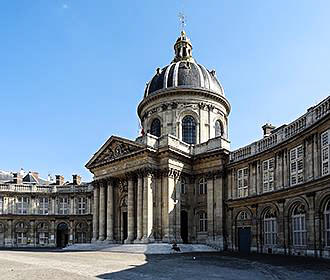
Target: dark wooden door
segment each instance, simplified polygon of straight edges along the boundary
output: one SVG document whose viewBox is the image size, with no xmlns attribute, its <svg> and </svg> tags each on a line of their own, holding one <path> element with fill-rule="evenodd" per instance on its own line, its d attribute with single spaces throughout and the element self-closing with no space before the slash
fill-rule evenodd
<svg viewBox="0 0 330 280">
<path fill-rule="evenodd" d="M 241 253 L 248 254 L 250 253 L 251 241 L 251 229 L 249 228 L 239 228 L 238 231 L 239 250 Z"/>
<path fill-rule="evenodd" d="M 188 214 L 185 210 L 181 211 L 181 237 L 184 243 L 188 243 Z"/>
</svg>

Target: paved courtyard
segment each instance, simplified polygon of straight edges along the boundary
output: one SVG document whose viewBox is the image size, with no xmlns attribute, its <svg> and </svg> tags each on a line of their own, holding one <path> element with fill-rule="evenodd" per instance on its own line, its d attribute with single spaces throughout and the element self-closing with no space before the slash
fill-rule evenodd
<svg viewBox="0 0 330 280">
<path fill-rule="evenodd" d="M 330 279 L 330 261 L 317 260 L 310 258 L 275 256 L 253 255 L 246 257 L 234 254 L 218 253 L 206 253 L 159 255 L 149 255 L 128 253 L 93 251 L 50 251 L 42 250 L 20 251 L 1 250 L 0 255 L 0 279 L 45 279 L 54 280 L 59 279 L 63 280 L 70 279 L 174 279 L 230 279 L 251 279 L 255 280 L 264 279 L 284 279 L 288 280 L 299 279 L 305 280 Z"/>
</svg>

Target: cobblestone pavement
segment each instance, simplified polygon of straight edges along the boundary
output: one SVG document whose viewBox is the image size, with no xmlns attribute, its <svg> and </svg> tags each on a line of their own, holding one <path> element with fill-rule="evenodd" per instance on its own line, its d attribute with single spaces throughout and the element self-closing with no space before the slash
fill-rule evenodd
<svg viewBox="0 0 330 280">
<path fill-rule="evenodd" d="M 260 255 L 251 255 L 246 257 L 235 254 L 221 253 L 180 254 L 164 255 L 151 255 L 105 252 L 82 252 L 34 250 L 24 251 L 1 250 L 0 255 L 0 279 L 12 280 L 29 279 L 63 280 L 70 279 L 174 279 L 187 279 L 191 280 L 198 279 L 223 279 L 230 280 L 251 279 L 255 280 L 264 279 L 309 280 L 330 279 L 330 261 L 310 258 Z"/>
</svg>

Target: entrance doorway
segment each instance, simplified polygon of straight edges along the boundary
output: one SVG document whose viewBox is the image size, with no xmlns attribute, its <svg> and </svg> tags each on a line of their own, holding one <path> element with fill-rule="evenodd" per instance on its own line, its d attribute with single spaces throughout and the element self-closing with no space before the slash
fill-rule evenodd
<svg viewBox="0 0 330 280">
<path fill-rule="evenodd" d="M 57 247 L 59 248 L 63 248 L 67 246 L 69 237 L 69 229 L 67 224 L 65 223 L 61 223 L 57 226 L 56 243 Z"/>
<path fill-rule="evenodd" d="M 128 235 L 128 217 L 127 212 L 122 212 L 122 223 L 123 221 L 122 227 L 123 237 L 122 242 L 123 242 L 127 239 Z"/>
<path fill-rule="evenodd" d="M 239 228 L 238 230 L 239 252 L 246 254 L 248 254 L 250 253 L 251 241 L 251 230 L 248 226 L 247 228 Z"/>
<path fill-rule="evenodd" d="M 181 213 L 181 237 L 183 241 L 183 243 L 188 243 L 188 213 L 186 211 L 182 210 Z"/>
</svg>

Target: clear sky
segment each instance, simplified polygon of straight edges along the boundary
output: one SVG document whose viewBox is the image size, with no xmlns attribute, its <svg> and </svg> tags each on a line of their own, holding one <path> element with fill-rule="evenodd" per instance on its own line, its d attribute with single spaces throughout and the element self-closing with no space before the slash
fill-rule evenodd
<svg viewBox="0 0 330 280">
<path fill-rule="evenodd" d="M 216 69 L 218 77 L 232 106 L 230 118 L 230 137 L 232 149 L 238 148 L 262 137 L 261 126 L 267 121 L 277 126 L 290 122 L 330 94 L 330 0 L 320 0 L 183 0 L 179 1 L 141 0 L 2 0 L 0 6 L 0 169 L 10 171 L 19 170 L 22 166 L 25 170 L 38 171 L 44 178 L 49 174 L 63 174 L 68 181 L 73 173 L 81 174 L 86 181 L 92 178 L 84 165 L 106 140 L 112 134 L 133 139 L 138 135 L 138 122 L 136 108 L 143 95 L 145 84 L 153 76 L 156 68 L 167 65 L 173 58 L 173 45 L 179 33 L 178 13 L 183 9 L 187 17 L 186 30 L 193 43 L 193 54 L 196 60 L 210 69 Z"/>
</svg>

